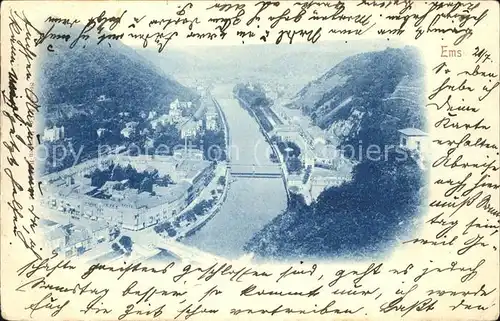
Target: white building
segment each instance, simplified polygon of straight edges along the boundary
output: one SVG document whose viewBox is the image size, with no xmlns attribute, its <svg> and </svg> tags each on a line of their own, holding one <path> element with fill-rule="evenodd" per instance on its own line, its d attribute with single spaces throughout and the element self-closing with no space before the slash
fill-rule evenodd
<svg viewBox="0 0 500 321">
<path fill-rule="evenodd" d="M 181 120 L 182 116 L 182 111 L 180 103 L 178 99 L 176 99 L 176 100 L 170 103 L 169 115 L 171 118 L 173 122 L 177 123 Z"/>
<path fill-rule="evenodd" d="M 280 125 L 275 127 L 272 134 L 278 137 L 283 141 L 294 141 L 300 140 L 301 135 L 300 134 L 300 129 L 298 126 L 294 125 Z"/>
<path fill-rule="evenodd" d="M 150 111 L 148 116 L 148 120 L 151 120 L 155 118 L 157 114 L 156 111 Z"/>
<path fill-rule="evenodd" d="M 123 137 L 130 138 L 131 135 L 135 132 L 135 128 L 129 127 L 124 127 L 126 128 L 122 129 L 120 133 Z"/>
<path fill-rule="evenodd" d="M 180 108 L 180 103 L 178 99 L 175 99 L 174 101 L 170 103 L 170 111 L 175 110 L 181 109 Z"/>
<path fill-rule="evenodd" d="M 398 131 L 400 134 L 400 147 L 406 149 L 417 152 L 420 154 L 425 154 L 427 151 L 427 138 L 428 134 L 416 128 L 407 128 Z"/>
<path fill-rule="evenodd" d="M 179 109 L 173 109 L 175 110 L 170 110 L 169 115 L 174 123 L 177 123 L 181 121 L 182 117 L 182 111 Z"/>
<path fill-rule="evenodd" d="M 181 109 L 187 109 L 192 107 L 192 102 L 188 101 L 186 102 L 179 102 L 179 105 Z"/>
<path fill-rule="evenodd" d="M 303 175 L 293 174 L 289 174 L 287 177 L 287 184 L 289 187 L 293 186 L 302 187 L 303 183 Z"/>
<path fill-rule="evenodd" d="M 107 131 L 109 131 L 105 128 L 100 128 L 96 130 L 98 137 L 100 137 Z"/>
<path fill-rule="evenodd" d="M 137 131 L 136 130 L 138 123 L 136 122 L 129 122 L 125 124 L 125 128 L 122 129 L 120 133 L 121 133 L 121 135 L 127 138 L 128 138 L 133 134 Z"/>
<path fill-rule="evenodd" d="M 308 183 L 312 199 L 317 199 L 318 195 L 325 189 L 334 186 L 339 186 L 346 182 L 350 181 L 352 179 L 351 174 L 345 173 L 338 173 L 338 172 L 320 168 L 315 168 L 312 173 Z"/>
<path fill-rule="evenodd" d="M 97 100 L 97 102 L 101 102 L 110 101 L 111 99 L 106 97 L 106 95 L 100 95 Z"/>
<path fill-rule="evenodd" d="M 153 129 L 157 129 L 156 128 L 159 124 L 164 125 L 169 124 L 173 124 L 175 123 L 173 117 L 170 116 L 172 115 L 163 114 L 163 115 L 155 119 L 151 120 L 150 124 Z"/>
<path fill-rule="evenodd" d="M 202 126 L 202 122 L 200 121 L 193 121 L 191 120 L 184 124 L 181 128 L 181 138 L 192 137 L 196 136 L 200 131 Z"/>
<path fill-rule="evenodd" d="M 307 147 L 305 151 L 302 152 L 300 156 L 304 164 L 304 167 L 308 167 L 309 166 L 314 167 L 315 163 L 315 158 L 314 151 Z"/>
<path fill-rule="evenodd" d="M 217 112 L 213 111 L 207 111 L 206 115 L 205 116 L 205 125 L 207 130 L 217 130 L 217 122 L 218 116 Z"/>
<path fill-rule="evenodd" d="M 183 148 L 185 149 L 181 149 L 174 151 L 173 155 L 176 160 L 203 160 L 203 151 L 193 148 Z"/>
<path fill-rule="evenodd" d="M 338 165 L 338 161 L 342 158 L 341 151 L 334 146 L 329 144 L 317 143 L 312 151 L 314 156 L 314 162 L 315 166 L 319 166 L 336 168 Z"/>
</svg>

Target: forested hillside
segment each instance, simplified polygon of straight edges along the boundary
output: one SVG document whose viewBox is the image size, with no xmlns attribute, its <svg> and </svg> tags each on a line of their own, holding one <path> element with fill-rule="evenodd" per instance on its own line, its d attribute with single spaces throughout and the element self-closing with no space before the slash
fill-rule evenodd
<svg viewBox="0 0 500 321">
<path fill-rule="evenodd" d="M 197 102 L 198 95 L 166 75 L 132 49 L 114 40 L 112 45 L 89 43 L 84 46 L 79 45 L 71 49 L 67 43 L 55 43 L 53 52 L 46 51 L 41 58 L 39 88 L 41 102 L 46 127 L 65 126 L 65 140 L 56 143 L 66 146 L 68 150 L 72 149 L 77 153 L 82 150 L 79 161 L 95 155 L 98 144 L 110 146 L 132 143 L 119 134 L 128 122 L 137 124 L 137 131 L 145 130 L 148 126 L 145 119 L 151 110 L 160 114 L 168 112 L 170 102 L 176 99 Z M 74 160 L 71 156 L 54 163 L 54 159 L 62 156 L 52 153 L 53 143 L 46 142 L 49 148 L 49 157 L 45 171 L 52 172 L 72 165 Z M 106 132 L 99 138 L 97 132 L 101 127 Z"/>
<path fill-rule="evenodd" d="M 292 195 L 287 211 L 268 224 L 247 243 L 246 250 L 255 253 L 258 257 L 283 259 L 292 258 L 345 258 L 376 257 L 387 253 L 393 245 L 413 231 L 424 206 L 427 192 L 425 171 L 420 168 L 416 160 L 400 149 L 389 149 L 387 156 L 378 160 L 370 159 L 363 155 L 353 170 L 353 180 L 339 187 L 328 188 L 310 205 L 306 205 L 301 196 Z M 338 137 L 339 144 L 366 148 L 371 145 L 378 145 L 381 151 L 398 144 L 398 130 L 408 127 L 415 127 L 425 131 L 424 93 L 422 67 L 418 53 L 412 47 L 359 54 L 346 58 L 321 77 L 304 87 L 288 107 L 299 108 L 313 119 L 314 123 Z"/>
</svg>

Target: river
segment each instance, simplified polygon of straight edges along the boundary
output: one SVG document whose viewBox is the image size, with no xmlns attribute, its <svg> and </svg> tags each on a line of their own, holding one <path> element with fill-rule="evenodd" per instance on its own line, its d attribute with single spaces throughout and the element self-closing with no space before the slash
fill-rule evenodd
<svg viewBox="0 0 500 321">
<path fill-rule="evenodd" d="M 230 177 L 229 186 L 227 197 L 220 210 L 205 226 L 193 235 L 183 240 L 185 244 L 197 247 L 201 250 L 231 259 L 236 259 L 244 254 L 243 247 L 248 240 L 266 224 L 286 209 L 287 203 L 286 193 L 283 182 L 280 178 L 239 178 Z M 212 92 L 214 98 L 218 101 L 227 120 L 230 136 L 230 145 L 229 152 L 232 163 L 247 165 L 275 165 L 269 159 L 270 148 L 261 132 L 256 122 L 239 104 L 232 96 L 232 86 L 218 86 Z"/>
</svg>

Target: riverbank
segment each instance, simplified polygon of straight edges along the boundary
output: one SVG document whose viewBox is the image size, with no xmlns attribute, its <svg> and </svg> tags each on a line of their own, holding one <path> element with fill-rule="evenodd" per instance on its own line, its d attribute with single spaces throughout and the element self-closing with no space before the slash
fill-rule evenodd
<svg viewBox="0 0 500 321">
<path fill-rule="evenodd" d="M 220 177 L 224 177 L 224 184 L 222 184 L 222 190 L 217 196 L 217 202 L 210 208 L 209 212 L 202 215 L 195 216 L 195 222 L 188 222 L 187 225 L 176 228 L 174 237 L 179 241 L 194 234 L 204 226 L 219 212 L 222 205 L 226 199 L 229 186 L 229 173 L 227 163 L 227 161 L 218 163 L 215 176 L 211 183 L 205 187 L 204 191 L 212 190 L 220 191 L 220 184 L 216 184 L 215 189 L 210 190 L 214 181 L 219 181 Z M 226 150 L 229 145 L 229 127 L 224 114 L 218 102 L 209 94 L 208 94 L 216 107 L 223 130 L 225 138 Z M 210 200 L 210 196 L 203 198 L 201 194 L 197 202 L 193 202 L 184 210 L 175 217 L 178 218 L 190 211 L 198 204 L 204 200 Z M 170 237 L 167 230 L 167 233 L 163 233 L 162 236 L 166 237 Z M 228 152 L 225 157 L 229 158 Z M 224 174 L 221 175 L 222 170 Z M 214 195 L 212 194 L 212 200 Z"/>
<path fill-rule="evenodd" d="M 229 188 L 229 174 L 226 166 L 226 183 L 224 186 L 223 192 L 219 199 L 218 203 L 214 205 L 214 206 L 208 215 L 206 213 L 203 220 L 198 220 L 196 224 L 186 231 L 176 238 L 177 241 L 181 241 L 183 238 L 188 237 L 193 235 L 209 222 L 209 221 L 215 217 L 220 210 L 223 204 L 227 197 L 227 192 Z"/>
</svg>

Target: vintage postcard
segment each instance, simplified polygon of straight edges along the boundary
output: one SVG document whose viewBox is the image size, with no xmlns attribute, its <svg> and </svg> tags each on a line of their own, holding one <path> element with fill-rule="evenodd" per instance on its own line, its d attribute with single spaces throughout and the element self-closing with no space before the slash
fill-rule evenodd
<svg viewBox="0 0 500 321">
<path fill-rule="evenodd" d="M 1 8 L 1 313 L 6 320 L 496 320 L 499 316 L 500 187 L 499 4 L 495 1 L 206 1 L 4 1 Z"/>
</svg>

